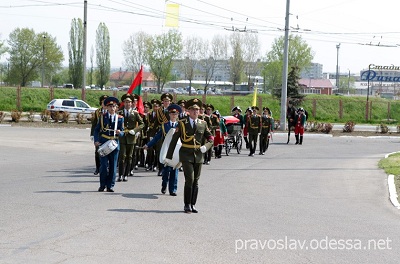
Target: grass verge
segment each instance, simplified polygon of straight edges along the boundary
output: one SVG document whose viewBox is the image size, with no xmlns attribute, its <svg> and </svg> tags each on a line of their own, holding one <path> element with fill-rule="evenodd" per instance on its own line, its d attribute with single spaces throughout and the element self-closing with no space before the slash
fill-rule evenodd
<svg viewBox="0 0 400 264">
<path fill-rule="evenodd" d="M 378 164 L 379 168 L 383 169 L 387 175 L 392 174 L 394 175 L 394 182 L 396 186 L 396 191 L 399 196 L 400 192 L 400 153 L 396 153 L 392 154 L 387 158 L 380 160 Z M 400 200 L 398 196 L 398 200 L 400 204 Z"/>
</svg>

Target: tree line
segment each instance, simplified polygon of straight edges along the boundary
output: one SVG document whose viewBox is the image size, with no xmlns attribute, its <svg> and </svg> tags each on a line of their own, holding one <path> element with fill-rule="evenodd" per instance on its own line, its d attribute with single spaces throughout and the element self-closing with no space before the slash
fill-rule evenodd
<svg viewBox="0 0 400 264">
<path fill-rule="evenodd" d="M 191 36 L 184 38 L 176 28 L 160 34 L 152 35 L 142 31 L 133 33 L 123 44 L 124 66 L 128 71 L 138 72 L 141 65 L 147 66 L 154 77 L 157 84 L 157 91 L 161 91 L 166 83 L 174 79 L 173 67 L 177 68 L 190 83 L 196 75 L 204 76 L 205 91 L 215 76 L 218 61 L 228 61 L 229 80 L 233 83 L 233 89 L 243 81 L 248 83 L 249 89 L 252 84 L 251 76 L 261 74 L 264 79 L 264 89 L 279 97 L 282 79 L 283 55 L 284 36 L 275 39 L 271 45 L 271 49 L 263 56 L 261 52 L 261 44 L 256 33 L 246 32 L 233 32 L 229 35 L 216 35 L 209 41 L 196 36 Z M 3 64 L 0 69 L 3 77 L 3 81 L 11 85 L 27 86 L 28 83 L 41 77 L 44 82 L 50 85 L 59 85 L 65 83 L 71 83 L 76 87 L 82 87 L 83 77 L 83 53 L 84 29 L 82 20 L 78 18 L 71 21 L 70 38 L 68 45 L 68 69 L 63 69 L 62 64 L 64 60 L 62 49 L 57 43 L 57 39 L 46 32 L 36 33 L 33 29 L 25 28 L 16 28 L 9 36 L 6 43 L 0 41 L 0 56 L 9 53 L 8 65 Z M 100 23 L 96 31 L 95 47 L 90 48 L 86 79 L 88 83 L 102 87 L 106 85 L 109 80 L 110 72 L 110 35 L 106 23 Z M 300 72 L 311 64 L 314 54 L 310 46 L 298 35 L 290 35 L 289 62 L 290 73 L 289 78 L 294 78 L 293 89 L 288 87 L 289 92 L 296 88 L 296 81 Z"/>
</svg>

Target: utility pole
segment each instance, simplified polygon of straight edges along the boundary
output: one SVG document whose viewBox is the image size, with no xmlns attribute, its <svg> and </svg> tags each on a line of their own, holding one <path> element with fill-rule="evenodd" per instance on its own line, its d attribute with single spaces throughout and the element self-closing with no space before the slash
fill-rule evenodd
<svg viewBox="0 0 400 264">
<path fill-rule="evenodd" d="M 338 90 L 338 92 L 340 92 L 339 89 L 340 88 L 339 85 L 339 55 L 340 43 L 336 45 L 337 51 L 337 57 L 336 72 L 336 86 Z"/>
<path fill-rule="evenodd" d="M 41 78 L 41 86 L 43 89 L 44 85 L 44 73 L 45 67 L 44 69 L 45 59 L 45 47 L 46 35 L 41 36 L 43 37 L 42 50 L 42 61 Z"/>
<path fill-rule="evenodd" d="M 86 100 L 86 58 L 87 40 L 87 0 L 84 0 L 84 19 L 83 23 L 84 27 L 83 38 L 83 73 L 82 92 L 82 100 Z"/>
<path fill-rule="evenodd" d="M 284 51 L 282 77 L 281 103 L 280 125 L 280 130 L 285 131 L 286 129 L 286 115 L 287 109 L 286 105 L 287 97 L 287 88 L 288 66 L 288 60 L 289 38 L 289 26 L 290 4 L 290 0 L 287 0 L 286 5 L 285 27 L 284 46 Z"/>
</svg>

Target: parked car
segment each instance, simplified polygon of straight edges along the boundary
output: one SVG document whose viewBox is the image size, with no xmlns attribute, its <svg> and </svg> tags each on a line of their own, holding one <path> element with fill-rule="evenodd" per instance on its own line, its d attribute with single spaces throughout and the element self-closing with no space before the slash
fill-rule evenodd
<svg viewBox="0 0 400 264">
<path fill-rule="evenodd" d="M 84 114 L 90 116 L 94 112 L 95 112 L 97 108 L 94 108 L 85 102 L 81 100 L 79 100 L 75 98 L 71 98 L 67 99 L 52 99 L 47 106 L 47 110 L 51 111 L 52 113 L 50 117 L 54 119 L 55 115 L 56 112 L 63 113 L 63 112 L 67 112 L 74 115 L 80 114 Z"/>
<path fill-rule="evenodd" d="M 204 90 L 202 90 L 200 89 L 195 92 L 199 95 L 203 95 L 204 94 Z"/>
</svg>

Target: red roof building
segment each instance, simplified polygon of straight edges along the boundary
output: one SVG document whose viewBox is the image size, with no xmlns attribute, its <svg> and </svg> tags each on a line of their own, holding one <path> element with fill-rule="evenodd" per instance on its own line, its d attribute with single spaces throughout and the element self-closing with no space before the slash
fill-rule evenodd
<svg viewBox="0 0 400 264">
<path fill-rule="evenodd" d="M 300 93 L 305 94 L 323 94 L 332 95 L 333 87 L 332 82 L 328 79 L 300 79 L 299 82 L 301 89 Z"/>
<path fill-rule="evenodd" d="M 121 71 L 121 70 L 111 74 L 109 79 L 110 83 L 116 87 L 127 85 L 131 85 L 131 84 L 133 80 L 136 75 L 137 74 L 131 71 Z M 156 87 L 155 83 L 154 76 L 149 72 L 143 72 L 142 86 L 145 87 Z"/>
</svg>

